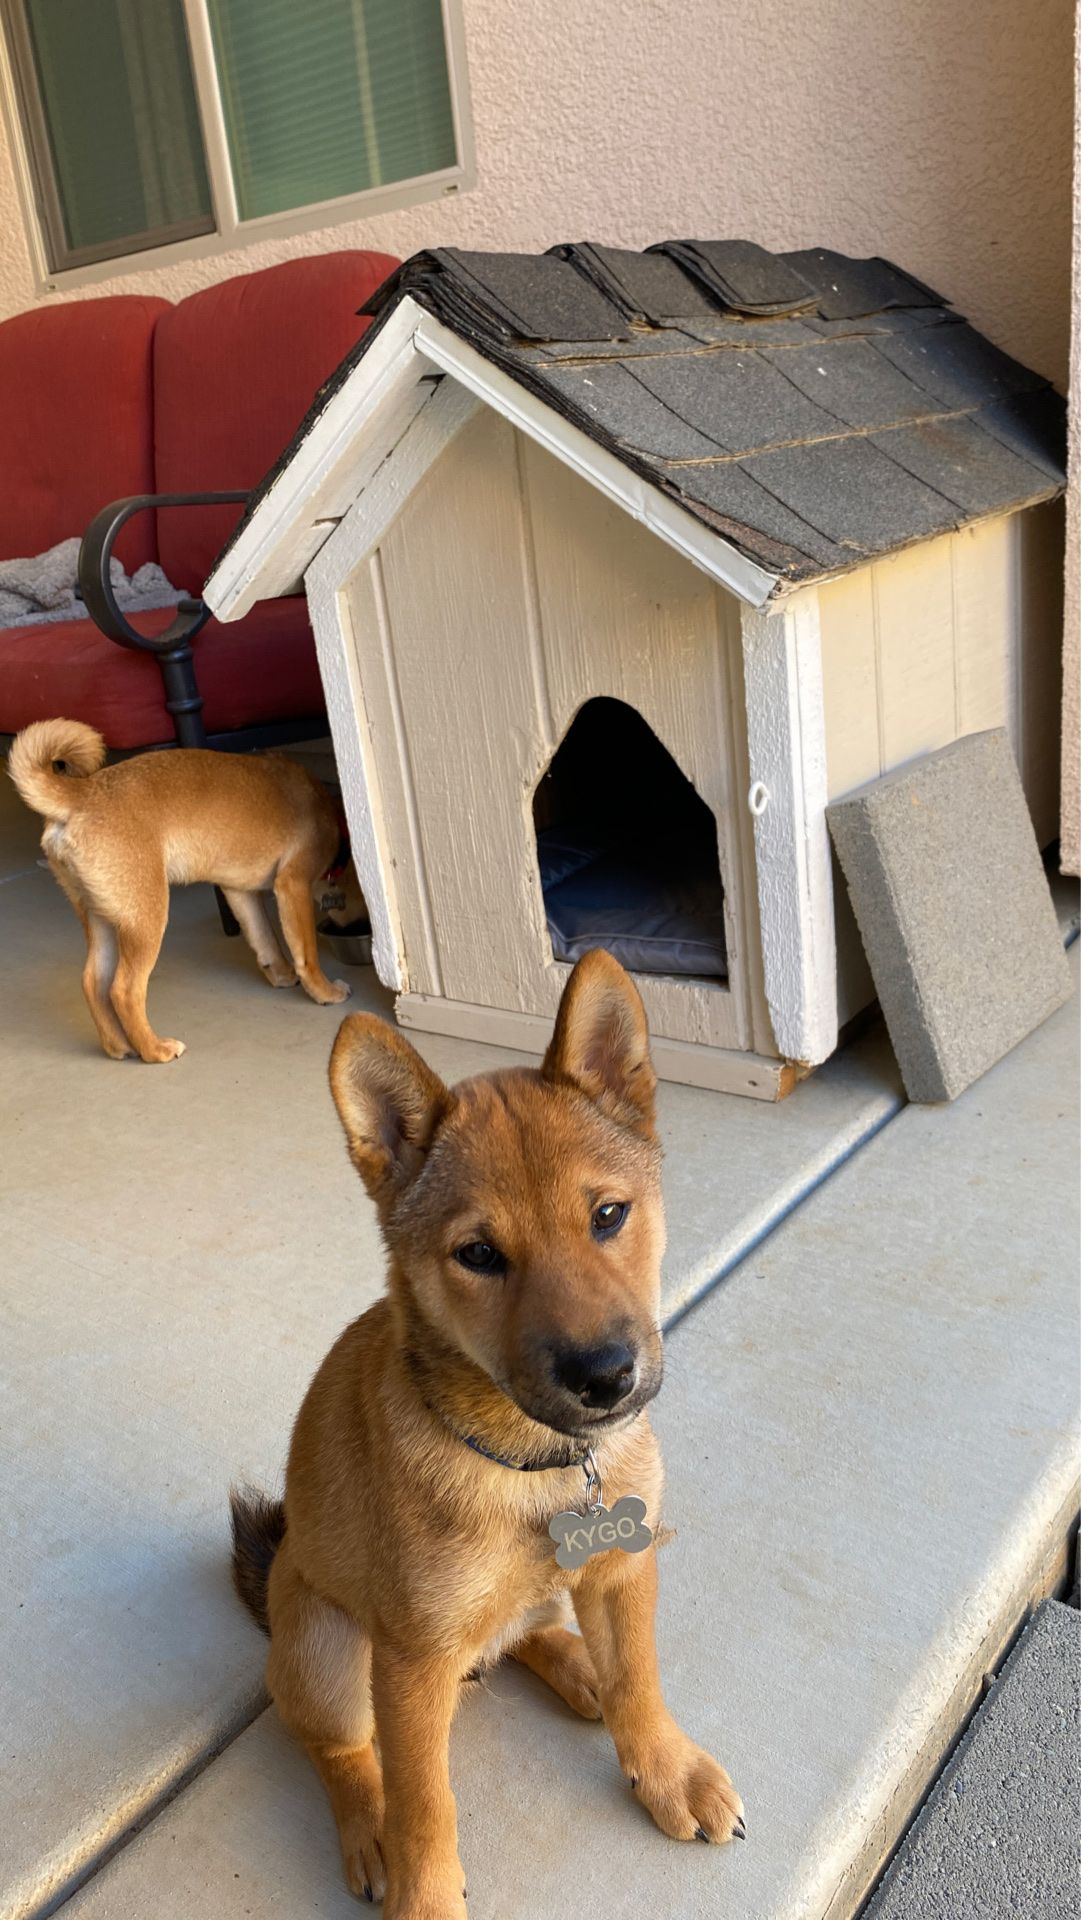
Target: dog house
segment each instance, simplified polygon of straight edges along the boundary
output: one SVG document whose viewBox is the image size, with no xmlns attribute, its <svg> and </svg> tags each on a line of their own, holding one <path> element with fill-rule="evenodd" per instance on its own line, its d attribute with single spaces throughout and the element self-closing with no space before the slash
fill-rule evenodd
<svg viewBox="0 0 1081 1920">
<path fill-rule="evenodd" d="M 1008 727 L 1041 842 L 1056 833 L 1063 404 L 1044 381 L 992 347 L 930 289 L 881 259 L 857 261 L 821 249 L 777 256 L 747 242 L 668 243 L 640 254 L 577 243 L 538 257 L 437 251 L 416 255 L 368 303 L 377 321 L 326 387 L 217 564 L 205 596 L 221 620 L 241 617 L 258 598 L 307 591 L 354 848 L 372 919 L 374 962 L 404 1025 L 538 1050 L 545 1044 L 568 964 L 589 945 L 609 945 L 633 971 L 646 1003 L 661 1075 L 773 1099 L 835 1048 L 839 1027 L 873 997 L 854 925 L 833 871 L 824 811 L 828 800 L 916 755 L 977 729 Z"/>
</svg>

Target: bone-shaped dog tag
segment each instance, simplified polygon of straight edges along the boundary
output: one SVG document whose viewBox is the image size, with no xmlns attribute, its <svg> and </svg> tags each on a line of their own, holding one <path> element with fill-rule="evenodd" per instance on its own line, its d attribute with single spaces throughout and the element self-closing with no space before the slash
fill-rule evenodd
<svg viewBox="0 0 1081 1920">
<path fill-rule="evenodd" d="M 601 1504 L 584 1514 L 564 1511 L 554 1516 L 549 1525 L 549 1535 L 557 1542 L 556 1561 L 563 1569 L 575 1569 L 596 1554 L 616 1549 L 629 1553 L 642 1552 L 653 1540 L 652 1530 L 645 1524 L 646 1504 L 639 1496 L 627 1495 L 617 1500 L 610 1511 Z"/>
</svg>

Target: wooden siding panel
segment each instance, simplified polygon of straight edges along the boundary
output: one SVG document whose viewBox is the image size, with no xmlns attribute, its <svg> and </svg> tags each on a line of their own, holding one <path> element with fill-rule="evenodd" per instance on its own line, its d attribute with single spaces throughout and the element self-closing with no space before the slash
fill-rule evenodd
<svg viewBox="0 0 1081 1920">
<path fill-rule="evenodd" d="M 736 813 L 742 797 L 737 788 L 727 654 L 735 628 L 722 632 L 714 582 L 535 444 L 524 440 L 521 452 L 535 555 L 540 637 L 553 731 L 561 739 L 581 705 L 602 694 L 628 703 L 648 722 L 715 815 L 726 900 L 731 974 L 729 987 L 640 976 L 638 980 L 655 1034 L 727 1048 L 751 1046 L 751 1015 L 744 955 L 743 870 Z"/>
<path fill-rule="evenodd" d="M 819 590 L 823 685 L 825 712 L 828 791 L 831 800 L 877 777 L 880 772 L 876 679 L 875 609 L 870 569 L 863 569 L 824 584 Z"/>
<path fill-rule="evenodd" d="M 514 429 L 486 409 L 470 420 L 428 473 L 382 544 L 383 580 L 443 992 L 450 999 L 531 1011 L 545 998 L 545 930 L 527 796 L 548 753 L 531 673 L 527 595 Z"/>
<path fill-rule="evenodd" d="M 957 736 L 953 636 L 953 598 L 950 539 L 927 543 L 875 564 L 871 573 L 877 614 L 875 619 L 881 768 L 885 772 L 948 743 Z"/>
</svg>

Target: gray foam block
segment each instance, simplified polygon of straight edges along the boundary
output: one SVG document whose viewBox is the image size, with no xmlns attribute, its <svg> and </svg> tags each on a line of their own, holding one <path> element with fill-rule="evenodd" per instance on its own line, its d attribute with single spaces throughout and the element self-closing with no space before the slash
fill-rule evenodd
<svg viewBox="0 0 1081 1920">
<path fill-rule="evenodd" d="M 1081 1688 L 1081 1620 L 1074 1609 L 1050 1600 L 1038 1611 L 971 1724 L 962 1743 L 910 1830 L 863 1920 L 1023 1920 L 1074 1920 L 1077 1910 L 1077 1827 L 1081 1798 L 1081 1748 L 1078 1737 L 1078 1695 Z"/>
<path fill-rule="evenodd" d="M 1070 996 L 1071 980 L 1035 836 L 1006 733 L 996 730 L 966 737 L 832 803 L 826 814 L 909 1099 L 929 1103 L 955 1098 Z"/>
</svg>

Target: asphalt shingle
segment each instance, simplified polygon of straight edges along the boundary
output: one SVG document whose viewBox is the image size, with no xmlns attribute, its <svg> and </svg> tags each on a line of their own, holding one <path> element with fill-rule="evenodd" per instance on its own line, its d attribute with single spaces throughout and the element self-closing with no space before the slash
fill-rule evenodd
<svg viewBox="0 0 1081 1920">
<path fill-rule="evenodd" d="M 654 249 L 675 259 L 698 279 L 725 307 L 747 315 L 790 313 L 813 309 L 817 303 L 814 289 L 790 262 L 751 241 L 734 239 L 719 241 L 666 241 Z"/>
<path fill-rule="evenodd" d="M 943 418 L 872 435 L 873 444 L 901 467 L 966 513 L 1004 510 L 1025 500 L 1031 484 L 1031 468 L 1027 461 L 989 433 L 971 416 Z"/>
<path fill-rule="evenodd" d="M 669 490 L 677 492 L 688 505 L 705 508 L 711 523 L 734 540 L 741 536 L 750 543 L 754 555 L 766 566 L 781 562 L 787 550 L 790 566 L 795 555 L 812 572 L 833 571 L 849 563 L 851 556 L 835 541 L 829 539 L 755 479 L 743 463 L 732 460 L 664 469 Z"/>
<path fill-rule="evenodd" d="M 898 331 L 874 338 L 873 347 L 903 373 L 949 409 L 967 409 L 985 406 L 1017 392 L 1034 391 L 1047 385 L 1041 377 L 1010 358 L 965 323 L 949 327 Z"/>
<path fill-rule="evenodd" d="M 795 513 L 831 540 L 868 555 L 890 550 L 914 538 L 932 536 L 958 524 L 959 515 L 949 502 L 922 482 L 908 474 L 863 436 L 764 452 L 744 463 L 748 472 Z"/>
<path fill-rule="evenodd" d="M 592 365 L 546 369 L 543 382 L 568 412 L 585 413 L 596 427 L 631 448 L 667 460 L 716 456 L 719 445 L 703 433 L 691 428 L 655 396 L 635 371 L 621 362 L 601 361 Z"/>
<path fill-rule="evenodd" d="M 465 283 L 470 299 L 494 314 L 510 334 L 537 340 L 581 339 L 616 340 L 626 338 L 626 323 L 620 310 L 569 264 L 550 255 L 483 253 L 444 249 L 435 256 L 450 273 L 448 277 Z"/>
<path fill-rule="evenodd" d="M 672 259 L 659 252 L 641 252 L 576 243 L 552 249 L 596 285 L 627 317 L 661 327 L 670 321 L 716 313 L 715 301 Z"/>
<path fill-rule="evenodd" d="M 824 319 L 848 319 L 881 312 L 897 307 L 941 307 L 947 304 L 942 297 L 889 262 L 879 258 L 855 259 L 827 249 L 817 248 L 787 253 L 781 256 L 815 290 L 817 311 Z"/>
<path fill-rule="evenodd" d="M 878 353 L 869 339 L 836 339 L 814 351 L 795 353 L 784 351 L 765 356 L 819 407 L 850 427 L 868 428 L 889 425 L 944 410 L 941 404 Z"/>
<path fill-rule="evenodd" d="M 794 383 L 757 351 L 716 353 L 653 358 L 636 369 L 636 378 L 691 431 L 702 431 L 728 452 L 743 454 L 770 445 L 836 433 L 837 420 L 810 401 Z"/>
</svg>

